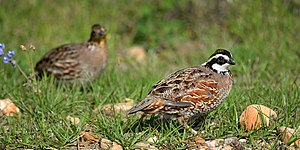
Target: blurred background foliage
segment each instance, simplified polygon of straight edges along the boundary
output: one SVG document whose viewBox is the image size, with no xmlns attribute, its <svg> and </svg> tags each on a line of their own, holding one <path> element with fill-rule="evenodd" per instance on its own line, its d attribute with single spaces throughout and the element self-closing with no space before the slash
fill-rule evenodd
<svg viewBox="0 0 300 150">
<path fill-rule="evenodd" d="M 21 43 L 31 43 L 44 50 L 65 42 L 77 42 L 88 38 L 89 34 L 90 26 L 95 23 L 100 23 L 106 26 L 111 34 L 111 38 L 117 43 L 111 42 L 119 49 L 124 49 L 128 46 L 133 45 L 142 45 L 148 50 L 160 51 L 163 50 L 177 50 L 188 46 L 192 41 L 195 48 L 204 50 L 219 47 L 233 48 L 242 43 L 262 42 L 263 43 L 267 41 L 275 44 L 269 44 L 277 47 L 283 44 L 291 47 L 290 49 L 295 52 L 300 47 L 290 46 L 295 41 L 299 41 L 299 11 L 300 3 L 295 0 L 254 1 L 240 0 L 242 1 L 229 0 L 225 1 L 221 0 L 207 1 L 188 0 L 184 1 L 160 0 L 143 1 L 137 0 L 128 1 L 108 0 L 98 0 L 82 1 L 78 0 L 54 2 L 50 0 L 41 1 L 35 0 L 17 1 L 19 0 L 1 0 L 0 23 L 1 31 L 0 35 L 2 39 L 7 40 L 1 42 L 10 43 L 17 46 Z M 287 43 L 281 43 L 281 39 L 288 37 L 294 37 L 285 41 Z M 262 44 L 251 45 L 254 50 Z"/>
<path fill-rule="evenodd" d="M 9 48 L 18 49 L 19 45 L 33 44 L 38 50 L 33 57 L 33 62 L 37 61 L 45 52 L 52 48 L 65 43 L 84 41 L 88 39 L 91 25 L 97 22 L 105 25 L 109 32 L 108 41 L 110 49 L 112 63 L 116 62 L 120 55 L 125 55 L 129 47 L 136 45 L 144 47 L 148 52 L 160 54 L 162 60 L 166 60 L 168 64 L 182 65 L 182 59 L 190 65 L 198 64 L 205 60 L 215 48 L 226 48 L 231 50 L 236 57 L 237 61 L 249 66 L 259 63 L 265 63 L 265 68 L 257 68 L 247 69 L 255 71 L 259 69 L 266 70 L 271 74 L 278 69 L 285 67 L 295 75 L 299 73 L 300 69 L 295 63 L 299 63 L 300 49 L 299 43 L 300 37 L 300 2 L 295 0 L 254 1 L 244 0 L 239 1 L 227 0 L 200 1 L 196 0 L 177 1 L 169 0 L 150 0 L 146 1 L 134 0 L 129 1 L 115 0 L 94 0 L 86 1 L 74 0 L 70 1 L 64 0 L 54 2 L 50 0 L 27 0 L 23 1 L 13 0 L 0 0 L 0 31 L 1 42 L 6 43 Z M 266 67 L 269 63 L 276 68 Z M 273 58 L 267 60 L 263 58 Z"/>
</svg>

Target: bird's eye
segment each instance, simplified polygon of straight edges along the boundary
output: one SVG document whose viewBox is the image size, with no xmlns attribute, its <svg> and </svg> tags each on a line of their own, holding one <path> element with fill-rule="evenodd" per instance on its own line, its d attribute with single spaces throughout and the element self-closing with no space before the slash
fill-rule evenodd
<svg viewBox="0 0 300 150">
<path fill-rule="evenodd" d="M 99 34 L 100 36 L 104 36 L 105 34 L 104 30 L 103 32 L 102 30 Z"/>
<path fill-rule="evenodd" d="M 217 62 L 218 64 L 222 64 L 226 63 L 226 59 L 223 57 L 218 57 Z"/>
</svg>

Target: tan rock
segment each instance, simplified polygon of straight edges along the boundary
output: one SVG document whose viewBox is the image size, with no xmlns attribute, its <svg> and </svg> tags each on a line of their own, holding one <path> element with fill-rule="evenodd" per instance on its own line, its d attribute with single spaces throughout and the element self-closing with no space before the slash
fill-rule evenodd
<svg viewBox="0 0 300 150">
<path fill-rule="evenodd" d="M 291 146 L 296 145 L 298 147 L 300 147 L 300 128 L 297 129 L 297 131 L 294 129 L 286 127 L 280 127 L 278 130 L 280 133 L 282 139 L 285 144 L 289 144 L 288 143 L 292 137 L 295 137 L 297 140 L 295 142 L 291 143 L 290 147 Z M 298 132 L 298 134 L 295 133 Z"/>
<path fill-rule="evenodd" d="M 107 150 L 105 149 L 110 150 L 123 150 L 122 146 L 118 145 L 118 144 L 107 139 L 103 139 L 105 138 L 101 139 L 101 146 L 100 144 L 101 149 L 104 149 Z"/>
<path fill-rule="evenodd" d="M 107 150 L 123 150 L 122 146 L 118 145 L 116 142 L 112 142 L 112 141 L 108 139 L 102 138 L 98 135 L 91 132 L 82 132 L 80 133 L 81 141 L 79 144 L 81 147 L 90 147 L 94 145 L 94 144 L 98 144 L 100 143 L 99 147 L 102 149 Z"/>
<path fill-rule="evenodd" d="M 236 137 L 229 137 L 225 139 L 224 142 L 225 145 L 229 145 L 235 143 L 239 142 L 238 141 L 238 138 Z"/>
<path fill-rule="evenodd" d="M 98 135 L 94 134 L 90 132 L 80 132 L 80 134 L 81 138 L 85 141 L 89 141 L 93 143 L 95 142 L 95 143 L 99 142 L 99 139 L 102 138 Z"/>
<path fill-rule="evenodd" d="M 247 107 L 243 112 L 240 117 L 240 125 L 247 131 L 248 131 L 261 128 L 264 123 L 265 126 L 269 126 L 270 124 L 270 119 L 276 119 L 277 117 L 277 116 L 276 112 L 271 109 L 267 107 L 262 105 L 258 105 L 254 104 Z"/>
<path fill-rule="evenodd" d="M 146 52 L 144 48 L 139 46 L 136 46 L 129 48 L 128 52 L 128 56 L 135 61 L 140 62 L 138 63 L 142 63 L 145 62 L 146 58 L 147 57 Z"/>
<path fill-rule="evenodd" d="M 240 139 L 239 142 L 242 143 L 247 143 L 248 140 L 246 139 Z"/>
<path fill-rule="evenodd" d="M 198 149 L 192 149 L 195 150 L 212 150 L 210 148 L 205 145 L 201 145 L 196 148 Z"/>
<path fill-rule="evenodd" d="M 134 150 L 158 150 L 158 148 L 156 148 L 156 147 L 149 144 L 147 143 L 139 142 L 135 144 L 135 147 L 138 147 Z"/>
<path fill-rule="evenodd" d="M 225 150 L 232 150 L 234 148 L 229 145 L 227 145 L 222 149 Z"/>
<path fill-rule="evenodd" d="M 147 142 L 151 143 L 155 143 L 158 139 L 157 136 L 153 136 L 153 137 L 148 138 Z"/>
<path fill-rule="evenodd" d="M 7 116 L 15 116 L 13 115 L 18 114 L 20 113 L 20 109 L 11 101 L 13 100 L 7 99 L 2 99 L 4 100 L 0 100 L 0 116 L 6 115 Z"/>
<path fill-rule="evenodd" d="M 79 124 L 80 120 L 81 119 L 74 117 L 68 116 L 65 118 L 69 121 L 74 125 L 75 125 Z"/>
<path fill-rule="evenodd" d="M 205 139 L 198 137 L 200 138 L 197 138 L 195 139 L 195 143 L 201 143 L 201 144 L 205 143 Z"/>
<path fill-rule="evenodd" d="M 224 143 L 224 139 L 215 139 L 211 141 L 206 141 L 206 143 L 209 148 L 217 148 L 223 145 Z"/>
<path fill-rule="evenodd" d="M 113 145 L 111 149 L 109 150 L 123 150 L 123 147 L 114 142 L 113 141 Z"/>
<path fill-rule="evenodd" d="M 98 107 L 92 111 L 96 112 L 100 110 L 105 111 L 103 112 L 107 115 L 112 115 L 116 113 L 126 112 L 127 111 L 131 108 L 133 107 L 134 103 L 132 99 L 126 98 L 123 102 L 114 104 L 108 104 Z"/>
</svg>

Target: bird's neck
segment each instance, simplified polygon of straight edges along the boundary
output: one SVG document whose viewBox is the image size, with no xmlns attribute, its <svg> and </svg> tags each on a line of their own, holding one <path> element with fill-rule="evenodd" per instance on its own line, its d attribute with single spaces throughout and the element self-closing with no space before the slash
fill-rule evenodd
<svg viewBox="0 0 300 150">
<path fill-rule="evenodd" d="M 201 65 L 204 66 L 210 69 L 214 72 L 224 75 L 231 75 L 230 69 L 229 71 L 227 68 L 227 66 L 221 66 L 217 64 L 212 64 L 208 62 L 206 62 Z"/>
<path fill-rule="evenodd" d="M 105 47 L 106 45 L 106 39 L 105 38 L 99 39 L 94 39 L 92 38 L 87 41 L 91 43 L 94 45 L 100 45 L 101 47 Z"/>
</svg>

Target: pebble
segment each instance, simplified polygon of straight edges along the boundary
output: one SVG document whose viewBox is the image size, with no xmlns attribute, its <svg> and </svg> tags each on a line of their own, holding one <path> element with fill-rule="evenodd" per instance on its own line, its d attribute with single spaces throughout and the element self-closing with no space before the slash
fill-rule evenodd
<svg viewBox="0 0 300 150">
<path fill-rule="evenodd" d="M 157 147 L 151 145 L 148 143 L 139 142 L 134 145 L 134 146 L 138 148 L 135 148 L 135 150 L 158 150 L 158 148 L 155 148 Z"/>
<path fill-rule="evenodd" d="M 4 100 L 0 100 L 0 116 L 6 115 L 7 116 L 14 116 L 16 114 L 20 114 L 20 109 L 14 104 L 12 100 L 8 99 L 2 99 Z"/>
<path fill-rule="evenodd" d="M 292 137 L 296 137 L 296 130 L 294 129 L 282 126 L 283 127 L 278 128 L 278 130 L 280 133 L 282 139 L 285 144 L 289 144 L 288 143 Z M 291 143 L 290 147 L 291 146 L 295 146 L 294 145 L 300 148 L 300 136 L 298 136 L 298 138 L 295 142 Z M 300 133 L 300 127 L 298 127 L 297 132 Z"/>
<path fill-rule="evenodd" d="M 267 126 L 271 125 L 270 124 L 270 119 L 271 119 L 275 120 L 277 117 L 277 115 L 275 111 L 265 106 L 261 105 L 254 104 L 249 106 L 243 111 L 243 112 L 240 117 L 240 125 L 247 131 L 258 129 L 260 129 L 261 128 L 263 124 Z M 260 117 L 263 116 L 263 118 Z M 264 123 L 262 122 L 263 120 L 264 122 Z"/>
<path fill-rule="evenodd" d="M 126 99 L 122 102 L 114 104 L 106 104 L 102 106 L 98 107 L 97 108 L 93 110 L 93 112 L 97 112 L 102 110 L 106 115 L 114 115 L 115 113 L 119 113 L 128 111 L 129 109 L 133 107 L 134 103 L 132 99 L 126 98 L 124 98 Z"/>
</svg>

